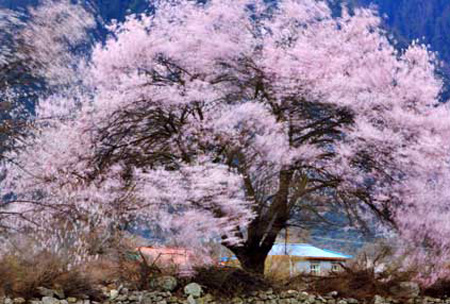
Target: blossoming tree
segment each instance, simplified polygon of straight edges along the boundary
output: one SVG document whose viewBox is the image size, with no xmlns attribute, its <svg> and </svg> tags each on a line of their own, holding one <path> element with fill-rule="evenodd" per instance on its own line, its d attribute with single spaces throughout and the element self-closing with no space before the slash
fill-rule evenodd
<svg viewBox="0 0 450 304">
<path fill-rule="evenodd" d="M 26 142 L 25 137 L 32 135 L 34 128 L 32 121 L 35 103 L 41 96 L 45 96 L 57 89 L 61 91 L 70 83 L 76 81 L 75 67 L 79 60 L 71 50 L 87 42 L 88 32 L 95 24 L 93 16 L 80 6 L 64 0 L 45 0 L 37 8 L 30 8 L 25 12 L 17 12 L 5 9 L 0 9 L 0 40 L 2 44 L 0 51 L 0 162 L 15 161 L 5 152 L 20 148 Z M 0 203 L 0 230 L 6 228 L 1 217 L 8 217 L 16 214 L 15 212 L 5 211 L 3 208 L 5 204 Z"/>
<path fill-rule="evenodd" d="M 421 190 L 428 193 L 446 176 L 448 144 L 444 139 L 449 129 L 447 111 L 438 101 L 442 83 L 435 73 L 436 60 L 426 47 L 415 43 L 401 53 L 397 51 L 379 27 L 380 19 L 372 10 L 360 9 L 349 15 L 344 9 L 341 17 L 333 17 L 325 2 L 309 0 L 283 0 L 272 6 L 258 0 L 212 0 L 202 4 L 184 0 L 157 2 L 154 16 L 131 16 L 123 23 L 110 26 L 111 35 L 105 44 L 96 45 L 91 59 L 83 68 L 84 91 L 71 98 L 55 96 L 41 102 L 37 117 L 58 117 L 45 123 L 23 152 L 13 156 L 22 169 L 9 168 L 7 184 L 18 196 L 17 210 L 24 214 L 32 214 L 35 221 L 51 222 L 63 216 L 75 223 L 85 221 L 88 227 L 117 227 L 143 219 L 167 231 L 180 242 L 192 245 L 209 237 L 221 236 L 223 244 L 233 251 L 246 270 L 263 273 L 265 259 L 281 229 L 285 228 L 293 207 L 302 202 L 318 200 L 340 205 L 362 223 L 372 216 L 397 228 L 405 236 L 421 228 L 421 222 L 405 215 L 421 206 L 426 209 L 426 195 L 415 195 Z M 427 225 L 432 230 L 439 227 Z"/>
</svg>

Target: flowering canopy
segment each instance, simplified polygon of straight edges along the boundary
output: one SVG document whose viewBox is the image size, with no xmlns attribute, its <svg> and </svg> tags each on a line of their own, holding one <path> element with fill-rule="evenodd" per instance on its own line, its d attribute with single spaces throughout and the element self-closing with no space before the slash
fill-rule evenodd
<svg viewBox="0 0 450 304">
<path fill-rule="evenodd" d="M 204 4 L 183 0 L 157 2 L 155 15 L 129 16 L 123 24 L 112 24 L 110 39 L 94 48 L 91 60 L 81 67 L 84 90 L 71 98 L 55 96 L 41 102 L 37 116 L 48 118 L 25 149 L 13 157 L 20 166 L 9 168 L 7 182 L 18 198 L 17 211 L 48 221 L 62 216 L 75 222 L 83 220 L 100 227 L 121 226 L 140 218 L 169 231 L 178 242 L 192 245 L 211 237 L 222 236 L 224 242 L 237 256 L 245 268 L 259 270 L 278 233 L 286 224 L 293 206 L 304 200 L 326 200 L 343 206 L 361 220 L 370 213 L 394 223 L 408 240 L 422 242 L 413 231 L 421 230 L 432 240 L 442 228 L 442 220 L 416 218 L 417 208 L 442 219 L 448 201 L 443 197 L 431 204 L 429 200 L 446 183 L 448 144 L 445 138 L 449 129 L 447 109 L 438 103 L 443 82 L 435 75 L 436 59 L 426 47 L 416 43 L 398 53 L 379 28 L 380 20 L 371 10 L 359 9 L 351 15 L 344 10 L 341 17 L 333 17 L 325 2 L 310 0 L 284 0 L 271 7 L 258 0 L 211 0 Z M 440 252 L 448 252 L 450 242 L 439 242 Z"/>
</svg>

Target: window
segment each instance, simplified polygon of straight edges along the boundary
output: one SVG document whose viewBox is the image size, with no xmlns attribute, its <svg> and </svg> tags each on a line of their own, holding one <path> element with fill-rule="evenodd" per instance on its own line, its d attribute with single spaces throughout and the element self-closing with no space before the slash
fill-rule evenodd
<svg viewBox="0 0 450 304">
<path fill-rule="evenodd" d="M 332 263 L 331 267 L 331 271 L 336 272 L 338 272 L 340 270 L 340 266 L 339 263 L 335 262 L 336 263 Z"/>
<path fill-rule="evenodd" d="M 320 264 L 318 263 L 311 263 L 310 266 L 310 274 L 315 275 L 320 275 Z"/>
</svg>

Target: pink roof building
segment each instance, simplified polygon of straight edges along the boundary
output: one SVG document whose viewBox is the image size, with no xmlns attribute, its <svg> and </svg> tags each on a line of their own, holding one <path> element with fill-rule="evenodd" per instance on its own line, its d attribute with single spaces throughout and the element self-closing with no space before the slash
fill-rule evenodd
<svg viewBox="0 0 450 304">
<path fill-rule="evenodd" d="M 138 247 L 137 251 L 141 252 L 144 256 L 149 264 L 154 264 L 161 268 L 166 269 L 172 269 L 181 274 L 188 274 L 192 273 L 192 266 L 196 264 L 197 260 L 197 256 L 190 250 L 184 248 L 170 247 L 161 247 L 157 248 L 149 247 Z"/>
</svg>

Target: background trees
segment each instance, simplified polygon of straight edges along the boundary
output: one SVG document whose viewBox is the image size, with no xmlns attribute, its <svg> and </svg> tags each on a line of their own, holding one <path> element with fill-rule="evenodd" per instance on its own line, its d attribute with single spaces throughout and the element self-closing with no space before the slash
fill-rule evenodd
<svg viewBox="0 0 450 304">
<path fill-rule="evenodd" d="M 27 136 L 33 137 L 39 122 L 51 118 L 42 116 L 35 120 L 35 106 L 39 99 L 52 94 L 56 91 L 61 95 L 73 83 L 77 81 L 76 64 L 79 60 L 73 51 L 85 42 L 88 37 L 88 30 L 95 26 L 94 18 L 84 9 L 67 1 L 46 1 L 36 8 L 31 8 L 26 12 L 19 13 L 4 9 L 0 10 L 0 40 L 2 44 L 0 51 L 0 159 L 2 163 L 9 162 L 15 164 L 15 160 L 9 156 L 27 146 Z M 22 214 L 6 209 L 8 203 L 2 202 L 0 206 L 0 230 L 8 228 L 5 219 Z M 8 194 L 4 199 L 9 200 L 12 196 Z"/>
<path fill-rule="evenodd" d="M 26 13 L 13 12 L 5 9 L 1 10 L 0 22 L 1 26 L 0 39 L 2 43 L 0 71 L 1 83 L 0 87 L 2 110 L 2 152 L 8 144 L 13 144 L 19 135 L 24 135 L 26 124 L 33 115 L 35 104 L 40 97 L 49 95 L 56 89 L 61 92 L 68 84 L 75 80 L 75 75 L 74 71 L 78 60 L 73 51 L 88 39 L 87 30 L 95 25 L 93 17 L 83 8 L 65 1 L 47 1 L 35 8 L 30 7 Z"/>
<path fill-rule="evenodd" d="M 426 196 L 418 196 L 418 192 L 432 193 L 447 176 L 447 112 L 437 101 L 443 84 L 435 74 L 434 56 L 423 46 L 415 44 L 398 54 L 379 27 L 380 20 L 372 11 L 363 9 L 334 18 L 325 2 L 284 0 L 274 6 L 258 1 L 213 1 L 202 4 L 189 1 L 160 2 L 153 16 L 131 16 L 122 24 L 113 24 L 110 37 L 104 45 L 97 45 L 89 62 L 80 70 L 84 93 L 77 90 L 75 96 L 52 96 L 40 104 L 37 117 L 60 117 L 44 124 L 21 153 L 9 155 L 24 169 L 8 168 L 7 189 L 18 194 L 17 211 L 33 214 L 33 221 L 51 223 L 63 217 L 80 230 L 120 228 L 141 218 L 166 231 L 177 242 L 193 246 L 200 240 L 221 236 L 224 245 L 234 252 L 246 270 L 263 273 L 264 261 L 281 229 L 285 228 L 293 207 L 304 201 L 321 201 L 341 206 L 361 225 L 375 220 L 380 229 L 395 225 L 406 238 L 424 223 L 405 215 L 428 202 Z"/>
</svg>

